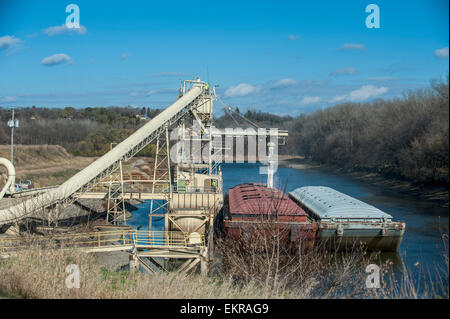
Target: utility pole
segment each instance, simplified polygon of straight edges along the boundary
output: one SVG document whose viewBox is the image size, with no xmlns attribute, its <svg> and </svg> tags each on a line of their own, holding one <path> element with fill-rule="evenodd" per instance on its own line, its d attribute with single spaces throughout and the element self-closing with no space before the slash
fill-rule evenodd
<svg viewBox="0 0 450 319">
<path fill-rule="evenodd" d="M 10 159 L 11 163 L 13 163 L 14 155 L 14 128 L 18 128 L 19 126 L 19 120 L 15 119 L 14 114 L 14 107 L 12 107 L 11 110 L 11 118 L 8 122 L 8 125 L 11 129 L 11 151 Z"/>
</svg>

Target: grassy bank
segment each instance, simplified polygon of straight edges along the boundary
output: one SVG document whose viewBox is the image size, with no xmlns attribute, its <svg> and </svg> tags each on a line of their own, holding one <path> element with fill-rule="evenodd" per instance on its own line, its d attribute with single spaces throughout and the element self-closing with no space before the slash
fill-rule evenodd
<svg viewBox="0 0 450 319">
<path fill-rule="evenodd" d="M 265 298 L 296 297 L 292 295 L 269 295 L 255 284 L 250 284 L 243 287 L 236 287 L 231 279 L 215 279 L 198 275 L 183 275 L 174 273 L 149 275 L 127 271 L 117 272 L 112 272 L 100 266 L 93 256 L 77 251 L 65 251 L 61 250 L 47 251 L 36 248 L 21 252 L 18 256 L 0 260 L 0 289 L 10 296 L 21 298 L 171 298 Z M 80 289 L 67 289 L 65 282 L 68 275 L 65 270 L 68 264 L 78 264 L 80 271 Z"/>
<path fill-rule="evenodd" d="M 441 280 L 433 283 L 425 274 L 418 279 L 408 270 L 399 278 L 394 278 L 390 261 L 380 263 L 375 255 L 370 255 L 359 249 L 347 254 L 310 251 L 306 254 L 281 258 L 270 249 L 265 253 L 254 254 L 250 249 L 250 254 L 243 254 L 237 249 L 226 248 L 221 270 L 210 276 L 195 274 L 159 273 L 153 274 L 125 271 L 112 271 L 102 266 L 94 256 L 80 251 L 59 249 L 47 250 L 35 246 L 21 251 L 12 257 L 0 260 L 0 297 L 11 298 L 146 298 L 174 299 L 209 298 L 219 299 L 248 298 L 276 299 L 357 298 L 448 298 L 448 257 L 445 268 L 433 270 L 439 272 Z M 366 279 L 368 275 L 365 271 L 367 265 L 374 262 L 381 267 L 381 287 L 376 289 L 366 289 Z M 65 268 L 71 264 L 76 264 L 80 270 L 80 288 L 67 288 L 66 281 L 69 274 Z"/>
</svg>

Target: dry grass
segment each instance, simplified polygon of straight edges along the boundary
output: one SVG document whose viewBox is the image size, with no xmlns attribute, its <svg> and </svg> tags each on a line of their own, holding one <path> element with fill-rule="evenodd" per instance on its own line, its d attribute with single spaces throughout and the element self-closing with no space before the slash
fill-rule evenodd
<svg viewBox="0 0 450 319">
<path fill-rule="evenodd" d="M 17 256 L 6 259 L 0 260 L 0 290 L 10 296 L 26 298 L 171 298 L 252 298 L 277 297 L 281 296 L 265 296 L 262 290 L 255 284 L 250 283 L 244 287 L 237 287 L 232 280 L 214 279 L 198 275 L 182 275 L 173 273 L 150 275 L 126 271 L 118 272 L 111 272 L 99 266 L 93 256 L 79 251 L 55 250 L 44 250 L 36 247 L 21 252 Z M 67 289 L 65 282 L 68 273 L 64 272 L 68 264 L 78 264 L 81 273 L 80 288 Z"/>
<path fill-rule="evenodd" d="M 442 278 L 441 284 L 443 289 L 434 289 L 435 285 L 424 277 L 425 285 L 413 280 L 410 271 L 398 280 L 390 280 L 392 275 L 388 263 L 382 265 L 382 289 L 365 289 L 365 267 L 372 258 L 360 250 L 344 254 L 332 253 L 316 250 L 294 256 L 276 258 L 266 254 L 239 254 L 230 251 L 224 259 L 233 258 L 232 262 L 224 260 L 224 271 L 211 277 L 194 274 L 186 275 L 174 273 L 145 274 L 127 271 L 114 272 L 100 266 L 95 257 L 77 250 L 45 249 L 36 246 L 21 251 L 13 257 L 0 259 L 0 293 L 3 297 L 22 298 L 164 298 L 172 299 L 209 298 L 229 299 L 234 298 L 394 298 L 448 298 L 448 267 L 446 278 Z M 67 289 L 65 281 L 68 274 L 64 271 L 70 263 L 78 265 L 81 273 L 80 288 Z"/>
<path fill-rule="evenodd" d="M 392 261 L 380 262 L 379 254 L 366 252 L 364 247 L 354 246 L 352 251 L 344 252 L 331 252 L 319 245 L 312 246 L 301 240 L 293 247 L 286 244 L 287 229 L 276 226 L 268 219 L 262 226 L 243 232 L 240 240 L 220 239 L 216 241 L 216 253 L 220 263 L 214 267 L 215 273 L 209 277 L 196 274 L 185 275 L 173 273 L 145 274 L 127 271 L 113 272 L 101 267 L 94 256 L 77 250 L 45 249 L 40 246 L 32 246 L 7 259 L 0 259 L 0 291 L 3 295 L 27 298 L 214 298 L 393 298 L 448 298 L 448 235 L 442 235 L 444 249 L 442 267 L 434 267 L 432 277 L 429 271 L 421 269 L 413 271 L 404 267 L 400 277 L 394 275 Z M 373 263 L 381 267 L 381 288 L 373 289 L 366 289 L 366 266 Z M 68 274 L 64 271 L 69 264 L 77 264 L 81 272 L 81 287 L 77 289 L 68 289 L 64 283 Z"/>
<path fill-rule="evenodd" d="M 389 260 L 381 261 L 379 253 L 367 252 L 364 247 L 356 244 L 347 252 L 331 251 L 317 244 L 312 247 L 308 246 L 308 241 L 300 239 L 300 245 L 293 247 L 285 243 L 289 230 L 274 226 L 270 221 L 261 221 L 260 225 L 242 232 L 239 240 L 233 240 L 228 237 L 218 240 L 217 247 L 222 259 L 222 275 L 232 274 L 235 281 L 243 287 L 251 283 L 261 288 L 265 295 L 272 296 L 282 296 L 287 294 L 296 298 L 343 298 L 347 299 L 364 298 L 404 298 L 408 299 L 429 298 L 449 298 L 448 281 L 449 268 L 448 259 L 448 235 L 442 235 L 443 245 L 442 263 L 429 270 L 423 269 L 420 265 L 416 270 L 408 269 L 404 264 L 401 272 L 395 271 L 393 262 Z M 366 288 L 366 282 L 367 275 L 366 267 L 371 264 L 380 266 L 380 288 Z M 301 250 L 301 246 L 309 248 Z"/>
<path fill-rule="evenodd" d="M 368 254 L 363 247 L 356 247 L 349 253 L 330 252 L 319 244 L 313 245 L 308 239 L 300 240 L 294 247 L 289 241 L 289 228 L 283 228 L 277 227 L 269 221 L 261 221 L 258 227 L 252 226 L 242 232 L 239 240 L 234 240 L 228 237 L 218 240 L 217 247 L 223 261 L 222 274 L 232 273 L 234 280 L 244 286 L 254 281 L 267 295 L 283 295 L 287 292 L 297 298 L 360 298 L 366 296 L 365 279 L 367 275 L 364 271 L 365 267 L 376 259 L 379 254 Z"/>
<path fill-rule="evenodd" d="M 14 150 L 14 163 L 16 170 L 16 178 L 17 182 L 22 179 L 32 179 L 36 187 L 42 187 L 60 184 L 80 170 L 90 164 L 96 158 L 88 157 L 76 157 L 70 154 L 62 147 L 58 145 L 15 145 Z M 0 157 L 10 158 L 10 149 L 9 145 L 0 145 Z"/>
</svg>

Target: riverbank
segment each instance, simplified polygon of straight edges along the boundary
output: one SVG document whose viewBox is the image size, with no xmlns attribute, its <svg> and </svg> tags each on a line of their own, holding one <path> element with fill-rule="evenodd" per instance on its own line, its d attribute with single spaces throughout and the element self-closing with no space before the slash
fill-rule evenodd
<svg viewBox="0 0 450 319">
<path fill-rule="evenodd" d="M 448 188 L 441 186 L 428 186 L 416 185 L 407 181 L 386 177 L 376 173 L 354 170 L 345 169 L 340 167 L 329 165 L 319 164 L 300 156 L 279 155 L 278 165 L 281 166 L 300 170 L 305 169 L 316 169 L 327 173 L 344 176 L 348 178 L 366 183 L 382 188 L 388 192 L 410 196 L 427 201 L 434 202 L 444 207 L 449 207 L 449 193 Z"/>
</svg>

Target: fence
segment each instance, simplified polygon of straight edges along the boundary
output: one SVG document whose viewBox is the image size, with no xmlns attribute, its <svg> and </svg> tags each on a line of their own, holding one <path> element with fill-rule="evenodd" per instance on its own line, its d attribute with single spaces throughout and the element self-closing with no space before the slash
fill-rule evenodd
<svg viewBox="0 0 450 319">
<path fill-rule="evenodd" d="M 46 248 L 74 248 L 100 251 L 103 249 L 108 249 L 127 250 L 135 248 L 141 249 L 152 248 L 168 248 L 205 247 L 205 236 L 195 233 L 190 234 L 182 232 L 174 231 L 116 230 L 118 231 L 102 231 L 86 233 L 79 233 L 49 236 L 34 236 L 12 237 L 0 237 L 0 254 L 5 254 L 34 246 L 38 246 Z"/>
</svg>

